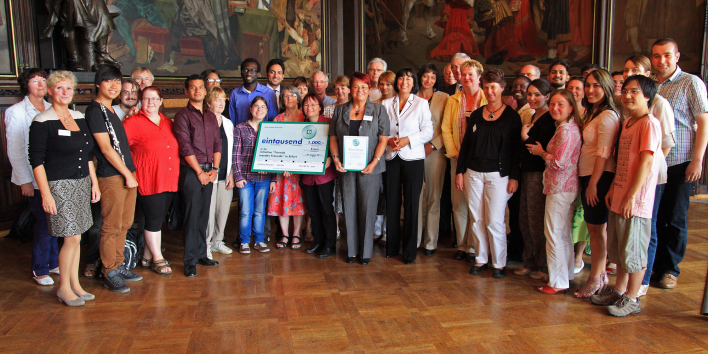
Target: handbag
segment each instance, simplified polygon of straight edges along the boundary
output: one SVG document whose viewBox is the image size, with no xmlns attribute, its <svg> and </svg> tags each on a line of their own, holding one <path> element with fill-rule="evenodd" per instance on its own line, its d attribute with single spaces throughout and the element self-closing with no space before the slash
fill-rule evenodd
<svg viewBox="0 0 708 354">
<path fill-rule="evenodd" d="M 31 205 L 28 203 L 23 209 L 18 218 L 13 224 L 11 229 L 7 236 L 8 238 L 17 239 L 22 243 L 32 241 L 33 237 L 33 231 L 34 225 L 36 221 L 32 211 Z"/>
<path fill-rule="evenodd" d="M 170 230 L 177 231 L 182 230 L 183 226 L 183 215 L 179 193 L 180 192 L 176 192 L 173 196 L 170 204 L 167 210 L 167 216 L 166 214 L 167 221 L 167 225 Z"/>
</svg>

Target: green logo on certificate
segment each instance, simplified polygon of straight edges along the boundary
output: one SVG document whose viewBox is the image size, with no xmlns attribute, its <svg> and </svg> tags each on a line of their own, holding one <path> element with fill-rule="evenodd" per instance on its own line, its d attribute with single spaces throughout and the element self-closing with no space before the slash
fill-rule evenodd
<svg viewBox="0 0 708 354">
<path fill-rule="evenodd" d="M 359 146 L 359 140 L 357 139 L 353 139 L 352 143 L 354 147 L 355 146 Z"/>
<path fill-rule="evenodd" d="M 308 139 L 308 140 L 313 138 L 315 137 L 317 133 L 317 129 L 316 127 L 311 125 L 308 125 L 303 128 L 302 133 L 303 138 Z"/>
</svg>

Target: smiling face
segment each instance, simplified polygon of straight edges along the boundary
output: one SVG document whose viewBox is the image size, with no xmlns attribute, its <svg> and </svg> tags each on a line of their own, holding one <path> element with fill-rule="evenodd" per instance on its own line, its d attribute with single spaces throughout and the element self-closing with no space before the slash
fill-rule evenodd
<svg viewBox="0 0 708 354">
<path fill-rule="evenodd" d="M 73 99 L 74 92 L 74 88 L 71 80 L 64 80 L 59 82 L 58 82 L 49 88 L 49 93 L 52 97 L 53 104 L 59 104 L 63 106 L 70 104 Z"/>
<path fill-rule="evenodd" d="M 250 85 L 254 84 L 257 80 L 258 76 L 258 67 L 257 63 L 251 62 L 242 65 L 241 72 L 241 77 L 245 85 Z"/>
<path fill-rule="evenodd" d="M 283 96 L 283 101 L 286 109 L 297 109 L 299 105 L 298 98 L 298 97 L 295 93 L 288 90 L 284 90 L 282 94 Z"/>
<path fill-rule="evenodd" d="M 152 74 L 148 71 L 143 71 L 139 74 L 137 75 L 132 79 L 135 81 L 139 84 L 141 89 L 151 86 L 153 82 L 153 78 Z"/>
<path fill-rule="evenodd" d="M 640 87 L 634 79 L 626 84 L 621 95 L 622 102 L 624 107 L 631 112 L 636 111 L 640 111 L 642 112 L 648 110 L 648 104 L 649 98 L 645 97 Z"/>
<path fill-rule="evenodd" d="M 382 94 L 382 98 L 389 98 L 395 93 L 393 85 L 389 82 L 388 81 L 384 81 L 379 83 L 379 90 L 380 90 Z"/>
<path fill-rule="evenodd" d="M 206 89 L 203 80 L 191 80 L 187 88 L 186 93 L 187 97 L 189 98 L 190 102 L 203 102 L 206 93 Z"/>
<path fill-rule="evenodd" d="M 213 72 L 206 76 L 206 88 L 208 89 L 211 87 L 220 87 L 221 85 L 221 80 L 217 74 Z"/>
<path fill-rule="evenodd" d="M 278 64 L 274 64 L 276 65 L 271 65 L 267 73 L 267 75 L 268 83 L 273 87 L 277 87 L 282 81 L 284 77 L 284 73 L 283 68 Z"/>
<path fill-rule="evenodd" d="M 460 71 L 459 80 L 458 80 L 463 87 L 471 88 L 474 90 L 479 88 L 480 76 L 477 72 L 474 67 L 468 67 Z"/>
<path fill-rule="evenodd" d="M 461 79 L 461 72 L 460 65 L 466 61 L 465 59 L 458 59 L 451 62 L 451 69 L 455 80 L 459 82 Z"/>
<path fill-rule="evenodd" d="M 549 111 L 551 115 L 556 122 L 565 122 L 569 120 L 572 116 L 573 111 L 573 107 L 571 103 L 565 99 L 562 95 L 558 94 L 551 97 L 549 105 Z"/>
<path fill-rule="evenodd" d="M 423 89 L 428 90 L 433 88 L 436 82 L 436 76 L 434 72 L 427 72 L 422 75 L 421 80 L 421 85 Z"/>
<path fill-rule="evenodd" d="M 652 53 L 651 60 L 654 71 L 657 75 L 668 76 L 675 72 L 680 56 L 680 54 L 673 43 L 668 43 L 664 45 L 654 45 L 652 48 Z"/>
<path fill-rule="evenodd" d="M 490 104 L 491 104 L 501 101 L 502 94 L 504 87 L 498 83 L 494 82 L 489 83 L 485 82 L 482 88 L 487 99 Z"/>
<path fill-rule="evenodd" d="M 162 104 L 162 100 L 156 92 L 150 90 L 143 93 L 142 98 L 142 108 L 145 112 L 149 114 L 153 114 L 159 112 L 160 107 Z"/>
<path fill-rule="evenodd" d="M 263 100 L 257 100 L 251 105 L 250 110 L 250 111 L 252 115 L 252 119 L 258 120 L 262 120 L 264 119 L 266 115 L 268 110 L 267 105 Z"/>
<path fill-rule="evenodd" d="M 310 97 L 305 101 L 303 103 L 303 108 L 304 114 L 310 122 L 316 122 L 319 118 L 321 108 L 317 100 L 311 97 Z"/>
<path fill-rule="evenodd" d="M 584 97 L 585 96 L 584 91 L 584 84 L 582 81 L 578 80 L 570 80 L 567 85 L 567 89 L 572 93 L 576 101 L 576 102 L 580 102 Z"/>
<path fill-rule="evenodd" d="M 585 95 L 589 103 L 593 105 L 596 105 L 604 102 L 605 93 L 599 82 L 595 78 L 593 75 L 589 75 L 586 80 L 585 89 Z"/>
<path fill-rule="evenodd" d="M 410 94 L 413 88 L 414 84 L 414 79 L 410 76 L 404 75 L 400 77 L 399 77 L 397 81 L 397 86 L 399 93 L 400 94 L 405 95 Z"/>
<path fill-rule="evenodd" d="M 325 94 L 328 83 L 327 77 L 322 73 L 316 73 L 313 77 L 313 87 L 314 91 L 318 96 L 323 97 Z"/>
<path fill-rule="evenodd" d="M 622 93 L 619 92 L 622 90 L 622 86 L 624 83 L 624 79 L 622 75 L 615 75 L 614 77 L 613 75 L 614 89 L 614 96 L 618 96 Z"/>
<path fill-rule="evenodd" d="M 352 97 L 354 101 L 360 104 L 366 101 L 369 94 L 369 86 L 363 81 L 356 79 L 354 79 L 351 85 L 351 91 Z"/>
<path fill-rule="evenodd" d="M 220 116 L 223 112 L 225 108 L 225 104 L 226 98 L 223 96 L 216 96 L 209 102 L 207 102 L 208 110 L 212 112 L 217 116 Z"/>
<path fill-rule="evenodd" d="M 112 100 L 119 96 L 121 92 L 122 82 L 120 79 L 116 79 L 112 80 L 106 80 L 102 81 L 98 86 L 97 84 L 98 91 L 98 95 Z"/>
<path fill-rule="evenodd" d="M 348 100 L 350 91 L 349 87 L 342 85 L 335 85 L 335 94 L 338 102 L 344 102 Z"/>
<path fill-rule="evenodd" d="M 457 83 L 457 81 L 453 72 L 451 68 L 451 64 L 448 64 L 444 69 L 443 71 L 444 75 L 444 80 L 447 85 L 453 85 Z"/>
<path fill-rule="evenodd" d="M 526 80 L 522 78 L 516 78 L 512 85 L 511 91 L 513 98 L 517 101 L 522 101 L 527 98 L 527 91 L 530 83 Z"/>
<path fill-rule="evenodd" d="M 375 62 L 370 64 L 367 70 L 367 73 L 370 77 L 371 82 L 378 82 L 379 78 L 380 75 L 384 72 L 384 68 L 383 63 Z"/>
<path fill-rule="evenodd" d="M 557 89 L 564 87 L 564 86 L 569 78 L 569 76 L 565 66 L 561 65 L 556 65 L 551 67 L 548 76 L 548 80 L 551 84 L 551 86 Z"/>
<path fill-rule="evenodd" d="M 36 75 L 29 80 L 28 85 L 28 91 L 31 96 L 40 98 L 46 95 L 47 91 L 46 78 L 42 77 L 43 76 Z"/>
<path fill-rule="evenodd" d="M 547 104 L 547 100 L 548 96 L 542 94 L 535 86 L 532 85 L 528 87 L 527 101 L 528 100 L 529 107 L 535 110 L 544 108 Z"/>
<path fill-rule="evenodd" d="M 126 82 L 122 84 L 122 89 L 120 93 L 120 102 L 124 107 L 131 108 L 137 105 L 138 101 L 138 91 L 136 87 L 130 82 Z"/>
</svg>

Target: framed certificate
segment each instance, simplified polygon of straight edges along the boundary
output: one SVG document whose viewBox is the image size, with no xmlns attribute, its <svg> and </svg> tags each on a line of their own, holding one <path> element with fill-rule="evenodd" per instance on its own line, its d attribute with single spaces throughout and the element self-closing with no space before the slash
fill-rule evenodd
<svg viewBox="0 0 708 354">
<path fill-rule="evenodd" d="M 343 136 L 343 168 L 348 171 L 362 171 L 368 164 L 368 136 Z"/>
<path fill-rule="evenodd" d="M 294 122 L 260 122 L 251 170 L 257 172 L 281 173 L 285 171 L 298 174 L 325 174 L 325 164 L 329 148 L 328 123 Z"/>
</svg>

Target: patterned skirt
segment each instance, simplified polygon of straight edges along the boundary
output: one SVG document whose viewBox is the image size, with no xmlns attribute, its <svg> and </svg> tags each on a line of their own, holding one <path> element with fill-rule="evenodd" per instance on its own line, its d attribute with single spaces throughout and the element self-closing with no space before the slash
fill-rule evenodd
<svg viewBox="0 0 708 354">
<path fill-rule="evenodd" d="M 55 201 L 57 211 L 57 215 L 53 215 L 47 214 L 48 228 L 51 235 L 57 237 L 66 237 L 79 235 L 86 231 L 92 226 L 93 222 L 91 207 L 91 182 L 89 176 L 81 179 L 71 179 L 52 181 L 48 182 L 50 191 Z"/>
</svg>

